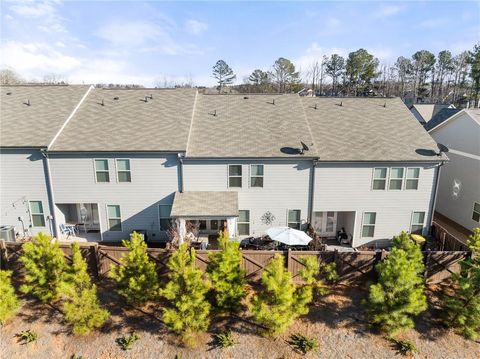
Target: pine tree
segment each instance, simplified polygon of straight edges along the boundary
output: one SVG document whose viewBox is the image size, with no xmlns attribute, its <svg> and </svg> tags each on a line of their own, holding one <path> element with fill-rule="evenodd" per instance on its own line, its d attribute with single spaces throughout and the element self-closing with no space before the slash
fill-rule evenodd
<svg viewBox="0 0 480 359">
<path fill-rule="evenodd" d="M 134 232 L 131 240 L 123 240 L 122 242 L 125 247 L 129 249 L 129 253 L 122 255 L 120 262 L 122 264 L 112 266 L 109 276 L 117 283 L 117 291 L 126 298 L 129 303 L 137 305 L 141 305 L 155 298 L 158 292 L 158 278 L 155 263 L 149 259 L 147 252 L 147 246 L 142 236 Z"/>
<path fill-rule="evenodd" d="M 252 301 L 251 310 L 254 317 L 257 322 L 267 328 L 267 334 L 277 334 L 282 332 L 297 318 L 308 313 L 308 304 L 313 300 L 313 288 L 314 278 L 318 273 L 318 263 L 309 260 L 305 261 L 306 268 L 300 273 L 305 282 L 302 286 L 296 287 L 292 279 L 292 274 L 285 268 L 284 261 L 284 257 L 277 253 L 274 258 L 270 260 L 265 269 L 262 276 L 262 288 L 260 293 L 255 296 Z"/>
<path fill-rule="evenodd" d="M 414 323 L 412 317 L 416 316 L 427 309 L 427 304 L 426 297 L 424 293 L 424 281 L 420 274 L 424 268 L 420 248 L 410 240 L 406 234 L 403 233 L 399 236 L 394 238 L 392 250 L 388 257 L 376 266 L 376 270 L 378 274 L 378 283 L 374 284 L 370 286 L 368 299 L 364 302 L 367 308 L 367 313 L 374 324 L 378 325 L 379 328 L 390 335 L 395 335 L 398 331 L 414 327 Z"/>
<path fill-rule="evenodd" d="M 206 301 L 206 295 L 209 289 L 209 285 L 208 281 L 204 280 L 202 271 L 195 267 L 195 251 L 193 248 L 189 250 L 187 243 L 183 243 L 173 254 L 168 261 L 167 266 L 170 271 L 168 276 L 169 280 L 165 288 L 160 290 L 161 295 L 170 301 L 170 307 L 164 308 L 163 321 L 172 331 L 181 335 L 184 342 L 188 345 L 195 345 L 194 334 L 208 329 L 209 323 L 210 304 Z"/>
<path fill-rule="evenodd" d="M 228 236 L 225 232 L 221 232 L 218 239 L 219 243 L 220 251 L 209 253 L 209 263 L 207 268 L 207 272 L 212 282 L 214 298 L 216 307 L 221 311 L 230 312 L 234 312 L 240 309 L 242 300 L 245 296 L 245 271 L 241 269 L 242 255 L 239 249 L 239 242 L 229 240 Z"/>
<path fill-rule="evenodd" d="M 78 243 L 74 242 L 72 245 L 72 263 L 66 272 L 65 278 L 65 282 L 62 288 L 62 293 L 64 296 L 63 310 L 65 317 L 73 326 L 73 333 L 77 335 L 87 335 L 92 329 L 102 327 L 109 315 L 108 311 L 101 308 L 97 296 L 97 288 L 92 282 L 87 270 L 87 264 L 81 253 Z"/>
<path fill-rule="evenodd" d="M 444 301 L 444 309 L 445 325 L 452 327 L 461 334 L 475 341 L 479 337 L 480 323 L 480 228 L 476 228 L 473 234 L 467 244 L 472 252 L 471 258 L 465 259 L 460 263 L 461 267 L 460 273 L 452 275 L 452 286 L 453 292 L 451 296 L 445 296 Z"/>
<path fill-rule="evenodd" d="M 42 233 L 40 233 L 30 241 L 22 245 L 23 255 L 19 258 L 25 268 L 24 284 L 19 289 L 24 293 L 30 293 L 39 299 L 43 302 L 48 302 L 56 300 L 59 294 L 59 289 L 63 282 L 66 265 L 64 255 L 57 241 L 52 241 L 51 237 Z"/>
<path fill-rule="evenodd" d="M 11 271 L 0 270 L 0 325 L 6 322 L 20 306 L 20 302 L 15 293 L 14 287 L 11 282 Z"/>
</svg>

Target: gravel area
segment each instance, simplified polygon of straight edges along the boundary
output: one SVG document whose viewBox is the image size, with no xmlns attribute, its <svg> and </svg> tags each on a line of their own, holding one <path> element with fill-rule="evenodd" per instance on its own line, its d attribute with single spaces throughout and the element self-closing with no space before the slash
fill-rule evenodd
<svg viewBox="0 0 480 359">
<path fill-rule="evenodd" d="M 152 306 L 146 307 L 141 310 L 119 305 L 119 300 L 110 290 L 103 289 L 102 300 L 113 315 L 104 328 L 85 337 L 76 337 L 70 334 L 68 325 L 63 322 L 62 315 L 53 307 L 39 304 L 32 300 L 25 300 L 23 307 L 16 316 L 0 329 L 0 358 L 50 359 L 59 358 L 70 358 L 73 354 L 87 358 L 176 358 L 226 358 L 247 359 L 303 358 L 286 343 L 290 334 L 298 333 L 317 338 L 320 345 L 319 350 L 304 357 L 309 358 L 389 358 L 403 357 L 381 335 L 371 332 L 362 315 L 360 300 L 366 294 L 361 289 L 337 287 L 326 297 L 314 303 L 308 316 L 299 320 L 284 334 L 275 338 L 264 338 L 259 335 L 258 328 L 247 321 L 232 318 L 216 320 L 211 326 L 209 333 L 198 335 L 198 346 L 193 349 L 183 347 L 174 335 L 170 334 L 163 326 L 160 320 L 161 308 Z M 480 358 L 480 342 L 469 341 L 451 332 L 441 329 L 437 321 L 438 313 L 432 310 L 418 318 L 417 329 L 403 333 L 403 338 L 413 341 L 419 350 L 418 358 L 447 359 Z M 231 328 L 238 343 L 234 346 L 224 350 L 214 347 L 211 334 L 226 329 Z M 134 346 L 132 350 L 124 351 L 116 344 L 116 339 L 132 331 L 140 335 L 140 339 Z M 16 334 L 27 329 L 35 330 L 39 336 L 37 342 L 25 345 L 19 343 Z M 431 299 L 435 301 L 435 295 L 431 295 Z"/>
</svg>

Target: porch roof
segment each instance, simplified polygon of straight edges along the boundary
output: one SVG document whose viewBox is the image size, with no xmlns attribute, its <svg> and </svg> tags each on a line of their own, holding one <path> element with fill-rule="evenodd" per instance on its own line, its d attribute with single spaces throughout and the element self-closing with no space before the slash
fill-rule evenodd
<svg viewBox="0 0 480 359">
<path fill-rule="evenodd" d="M 171 212 L 171 217 L 238 217 L 239 213 L 238 208 L 238 193 L 234 191 L 188 191 L 184 192 L 176 192 L 175 195 Z"/>
</svg>

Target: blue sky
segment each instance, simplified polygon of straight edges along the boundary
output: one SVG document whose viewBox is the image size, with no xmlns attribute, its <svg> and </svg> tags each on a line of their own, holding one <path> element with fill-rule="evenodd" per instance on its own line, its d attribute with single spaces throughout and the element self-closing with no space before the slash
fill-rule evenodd
<svg viewBox="0 0 480 359">
<path fill-rule="evenodd" d="M 182 82 L 192 78 L 195 85 L 212 85 L 211 68 L 218 59 L 225 59 L 237 74 L 238 84 L 255 68 L 268 70 L 278 56 L 289 58 L 302 70 L 306 70 L 311 62 L 325 54 L 338 53 L 344 56 L 349 52 L 364 47 L 379 58 L 382 63 L 391 64 L 399 55 L 410 56 L 417 50 L 426 49 L 435 53 L 446 48 L 455 54 L 473 47 L 480 39 L 480 2 L 436 2 L 430 1 L 412 2 L 365 2 L 195 2 L 59 1 L 1 1 L 1 29 L 0 66 L 14 69 L 29 79 L 40 79 L 46 74 L 54 73 L 62 76 L 72 83 L 137 83 L 150 86 L 166 82 Z"/>
</svg>

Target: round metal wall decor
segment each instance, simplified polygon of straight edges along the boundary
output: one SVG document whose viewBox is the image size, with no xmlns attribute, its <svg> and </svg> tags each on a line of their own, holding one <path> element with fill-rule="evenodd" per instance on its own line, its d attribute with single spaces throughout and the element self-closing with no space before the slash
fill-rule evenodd
<svg viewBox="0 0 480 359">
<path fill-rule="evenodd" d="M 265 225 L 270 225 L 274 222 L 275 218 L 275 216 L 269 211 L 268 211 L 262 215 L 261 219 L 262 223 L 267 224 Z"/>
</svg>

